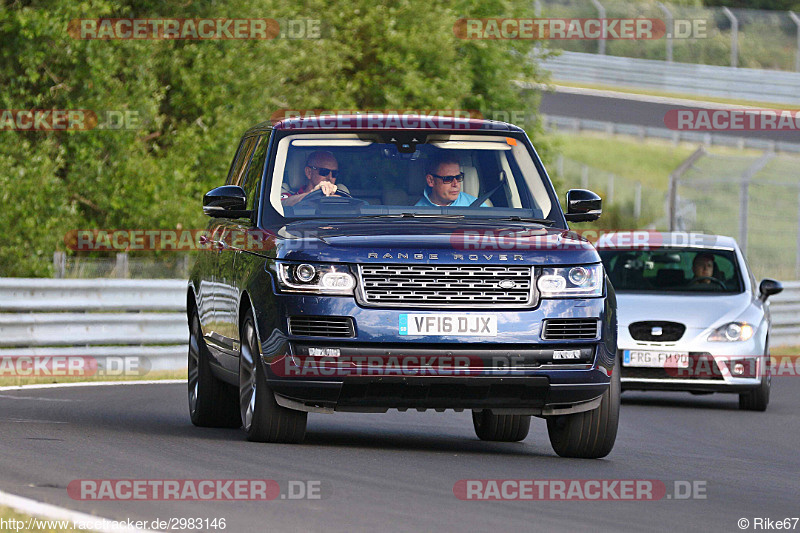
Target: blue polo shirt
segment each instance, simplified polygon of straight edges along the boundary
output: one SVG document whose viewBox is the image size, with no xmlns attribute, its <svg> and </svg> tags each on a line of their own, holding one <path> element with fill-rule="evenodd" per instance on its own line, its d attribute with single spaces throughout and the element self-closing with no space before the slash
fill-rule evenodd
<svg viewBox="0 0 800 533">
<path fill-rule="evenodd" d="M 462 191 L 454 202 L 448 205 L 447 207 L 469 207 L 477 198 Z M 428 187 L 426 187 L 422 197 L 414 206 L 440 207 L 444 206 L 439 206 L 431 201 L 428 194 Z M 480 207 L 488 207 L 485 203 Z"/>
</svg>

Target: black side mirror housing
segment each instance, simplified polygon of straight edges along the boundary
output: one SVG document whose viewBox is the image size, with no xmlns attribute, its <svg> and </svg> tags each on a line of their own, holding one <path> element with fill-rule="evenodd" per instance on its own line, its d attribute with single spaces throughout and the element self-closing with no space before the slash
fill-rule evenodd
<svg viewBox="0 0 800 533">
<path fill-rule="evenodd" d="M 246 194 L 242 187 L 234 185 L 225 185 L 213 189 L 205 194 L 203 198 L 203 210 L 206 215 L 217 218 L 238 218 L 251 216 L 251 210 L 246 210 Z"/>
<path fill-rule="evenodd" d="M 783 287 L 781 283 L 773 279 L 765 278 L 760 282 L 759 287 L 759 297 L 762 301 L 766 301 L 768 297 L 779 293 L 783 291 Z"/>
<path fill-rule="evenodd" d="M 598 195 L 591 191 L 583 189 L 572 189 L 567 192 L 566 198 L 567 204 L 567 211 L 565 215 L 566 220 L 572 222 L 581 222 L 594 221 L 598 219 L 602 212 L 602 200 Z"/>
</svg>

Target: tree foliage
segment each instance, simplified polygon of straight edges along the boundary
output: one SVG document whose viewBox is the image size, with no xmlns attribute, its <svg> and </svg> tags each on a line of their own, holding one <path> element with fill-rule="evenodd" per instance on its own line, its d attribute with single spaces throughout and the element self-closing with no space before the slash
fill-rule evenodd
<svg viewBox="0 0 800 533">
<path fill-rule="evenodd" d="M 81 2 L 13 2 L 0 9 L 0 109 L 73 109 L 135 111 L 143 121 L 140 129 L 42 132 L 0 130 L 0 188 L 3 200 L 0 221 L 6 240 L 0 251 L 0 276 L 50 276 L 52 252 L 64 249 L 63 237 L 69 229 L 204 227 L 205 221 L 199 206 L 202 194 L 223 180 L 240 135 L 247 127 L 265 120 L 278 109 L 454 109 L 533 110 L 536 102 L 521 92 L 513 81 L 543 82 L 545 78 L 529 55 L 532 43 L 516 41 L 467 41 L 456 38 L 452 26 L 459 17 L 528 15 L 528 2 L 515 0 L 486 3 L 403 0 L 379 4 L 368 0 L 283 2 L 277 0 L 218 2 L 127 0 L 85 0 Z M 79 40 L 66 33 L 72 19 L 136 17 L 320 19 L 324 38 L 257 40 Z"/>
</svg>

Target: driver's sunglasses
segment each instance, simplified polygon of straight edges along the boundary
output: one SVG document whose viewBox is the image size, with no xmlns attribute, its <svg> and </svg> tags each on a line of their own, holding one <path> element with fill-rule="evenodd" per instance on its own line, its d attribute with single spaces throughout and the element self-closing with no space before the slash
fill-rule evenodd
<svg viewBox="0 0 800 533">
<path fill-rule="evenodd" d="M 436 178 L 441 179 L 444 184 L 448 184 L 452 182 L 455 178 L 459 183 L 463 182 L 464 178 L 464 174 L 465 173 L 461 172 L 456 175 L 446 176 L 442 176 L 435 174 L 430 174 Z"/>
<path fill-rule="evenodd" d="M 308 165 L 308 167 L 312 169 L 317 171 L 320 175 L 320 176 L 325 177 L 330 173 L 333 178 L 337 178 L 340 170 L 335 170 L 323 167 L 319 167 Z"/>
</svg>

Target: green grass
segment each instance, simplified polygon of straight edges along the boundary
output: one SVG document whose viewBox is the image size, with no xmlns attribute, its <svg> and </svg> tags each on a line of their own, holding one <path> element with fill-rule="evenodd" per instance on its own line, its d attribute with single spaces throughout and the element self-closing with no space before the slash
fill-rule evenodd
<svg viewBox="0 0 800 533">
<path fill-rule="evenodd" d="M 642 141 L 627 136 L 590 132 L 582 132 L 577 134 L 565 133 L 550 136 L 556 148 L 555 153 L 561 153 L 564 157 L 590 166 L 595 169 L 609 172 L 634 181 L 640 181 L 645 188 L 651 188 L 667 191 L 670 173 L 674 170 L 697 149 L 697 144 L 680 143 L 676 146 L 673 142 L 657 139 L 646 139 Z M 727 156 L 760 155 L 759 151 L 714 146 L 705 148 L 709 153 Z M 555 156 L 545 163 L 550 171 L 555 171 Z"/>
<path fill-rule="evenodd" d="M 80 531 L 90 531 L 88 530 L 81 530 L 70 528 L 63 529 L 63 528 L 44 527 L 49 521 L 51 526 L 54 525 L 53 522 L 61 522 L 63 521 L 44 518 L 36 518 L 38 527 L 33 527 L 29 529 L 27 526 L 32 515 L 26 515 L 18 512 L 8 507 L 0 506 L 0 518 L 5 521 L 8 526 L 8 520 L 24 521 L 25 526 L 20 529 L 9 527 L 5 527 L 3 531 L 16 531 L 28 533 L 76 533 Z"/>
<path fill-rule="evenodd" d="M 800 354 L 800 346 L 785 346 L 781 347 L 770 347 L 770 355 L 775 356 L 785 356 L 796 355 Z"/>
<path fill-rule="evenodd" d="M 0 386 L 16 386 L 34 384 L 68 383 L 83 382 L 114 381 L 166 380 L 173 379 L 187 379 L 187 372 L 185 369 L 176 371 L 155 371 L 139 376 L 109 376 L 87 377 L 30 377 L 26 376 L 22 377 L 0 377 Z"/>
</svg>

